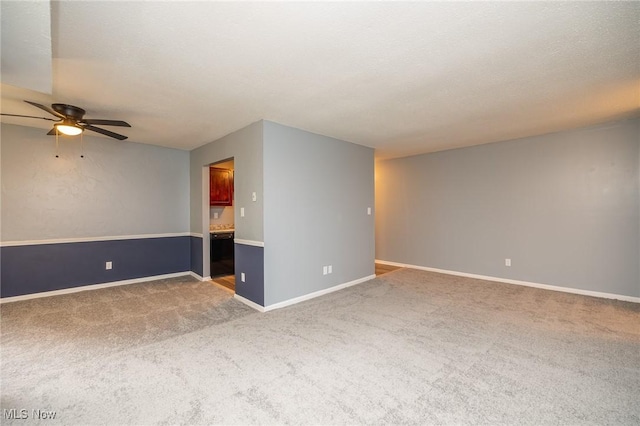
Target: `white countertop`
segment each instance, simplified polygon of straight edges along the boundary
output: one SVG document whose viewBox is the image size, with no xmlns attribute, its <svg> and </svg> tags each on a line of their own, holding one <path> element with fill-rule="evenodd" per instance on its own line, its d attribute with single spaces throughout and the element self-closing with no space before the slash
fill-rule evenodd
<svg viewBox="0 0 640 426">
<path fill-rule="evenodd" d="M 231 228 L 232 229 L 210 229 L 210 233 L 217 233 L 215 234 L 224 233 L 231 233 L 235 232 L 235 229 Z"/>
</svg>

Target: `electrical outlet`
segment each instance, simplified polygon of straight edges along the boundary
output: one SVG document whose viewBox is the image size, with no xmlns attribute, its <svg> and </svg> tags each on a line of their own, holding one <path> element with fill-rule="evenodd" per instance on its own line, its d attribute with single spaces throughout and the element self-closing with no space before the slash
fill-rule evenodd
<svg viewBox="0 0 640 426">
<path fill-rule="evenodd" d="M 241 282 L 245 282 L 245 273 L 243 272 L 241 272 Z"/>
<path fill-rule="evenodd" d="M 505 266 L 510 267 L 511 265 L 511 260 L 510 258 L 506 258 L 505 261 Z"/>
<path fill-rule="evenodd" d="M 327 266 L 323 266 L 323 275 L 327 275 L 328 271 L 328 267 Z"/>
<path fill-rule="evenodd" d="M 331 274 L 332 272 L 332 265 L 328 265 L 328 274 Z"/>
<path fill-rule="evenodd" d="M 243 217 L 245 216 L 245 211 L 244 207 L 241 207 L 240 212 L 240 216 Z"/>
<path fill-rule="evenodd" d="M 218 219 L 219 217 L 219 213 L 215 212 L 214 213 L 214 219 Z"/>
<path fill-rule="evenodd" d="M 107 270 L 111 270 L 113 266 L 112 263 L 112 261 L 107 261 L 105 265 L 105 269 Z"/>
<path fill-rule="evenodd" d="M 371 207 L 368 207 L 367 210 L 367 215 L 371 215 L 372 209 L 371 211 Z"/>
<path fill-rule="evenodd" d="M 257 201 L 257 196 L 256 192 L 252 192 L 252 201 L 255 202 Z"/>
</svg>

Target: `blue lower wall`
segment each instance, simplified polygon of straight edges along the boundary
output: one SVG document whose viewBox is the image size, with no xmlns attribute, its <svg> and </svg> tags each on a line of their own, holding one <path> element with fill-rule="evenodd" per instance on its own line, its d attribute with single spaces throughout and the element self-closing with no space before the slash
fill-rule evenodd
<svg viewBox="0 0 640 426">
<path fill-rule="evenodd" d="M 264 307 L 264 249 L 265 248 L 235 243 L 235 293 L 259 305 Z M 241 273 L 245 272 L 245 282 L 241 282 Z"/>
<path fill-rule="evenodd" d="M 191 236 L 190 239 L 190 271 L 203 277 L 203 238 Z"/>
<path fill-rule="evenodd" d="M 51 244 L 0 247 L 0 297 L 9 297 L 102 283 L 118 281 L 193 270 L 192 244 L 189 236 L 174 237 Z M 105 261 L 113 261 L 113 270 L 105 270 Z M 200 274 L 202 267 L 202 248 L 200 243 Z"/>
</svg>

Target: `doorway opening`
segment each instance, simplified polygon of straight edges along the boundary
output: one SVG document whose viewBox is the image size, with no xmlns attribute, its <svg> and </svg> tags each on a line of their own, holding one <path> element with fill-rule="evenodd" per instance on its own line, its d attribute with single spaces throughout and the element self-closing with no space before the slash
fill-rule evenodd
<svg viewBox="0 0 640 426">
<path fill-rule="evenodd" d="M 208 168 L 209 186 L 209 206 L 208 210 L 209 228 L 209 255 L 208 259 L 211 280 L 215 283 L 235 292 L 235 246 L 234 242 L 235 230 L 234 191 L 234 158 L 210 164 Z"/>
</svg>

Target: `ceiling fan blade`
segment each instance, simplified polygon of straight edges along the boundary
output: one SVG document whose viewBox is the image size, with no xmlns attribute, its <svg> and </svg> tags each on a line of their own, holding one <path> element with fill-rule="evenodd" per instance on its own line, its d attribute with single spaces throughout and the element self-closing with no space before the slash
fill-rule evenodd
<svg viewBox="0 0 640 426">
<path fill-rule="evenodd" d="M 107 130 L 92 126 L 93 125 L 83 125 L 82 127 L 85 129 L 93 131 L 120 140 L 124 140 L 128 138 L 128 137 L 123 135 L 112 132 Z"/>
<path fill-rule="evenodd" d="M 51 114 L 52 115 L 63 119 L 66 118 L 63 114 L 61 114 L 46 106 L 30 101 L 25 100 L 24 102 L 25 102 L 32 105 L 37 107 Z"/>
<path fill-rule="evenodd" d="M 91 125 L 104 125 L 115 126 L 126 127 L 130 127 L 132 126 L 128 123 L 124 121 L 117 120 L 95 119 L 83 119 L 80 123 L 85 123 Z"/>
<path fill-rule="evenodd" d="M 58 120 L 50 118 L 33 116 L 25 115 L 21 115 L 5 113 L 0 113 L 0 115 L 7 116 L 15 117 L 28 118 L 32 118 L 41 119 L 49 121 L 58 121 Z"/>
<path fill-rule="evenodd" d="M 54 135 L 56 134 L 56 130 L 55 127 L 51 129 L 47 134 L 48 135 Z"/>
</svg>

